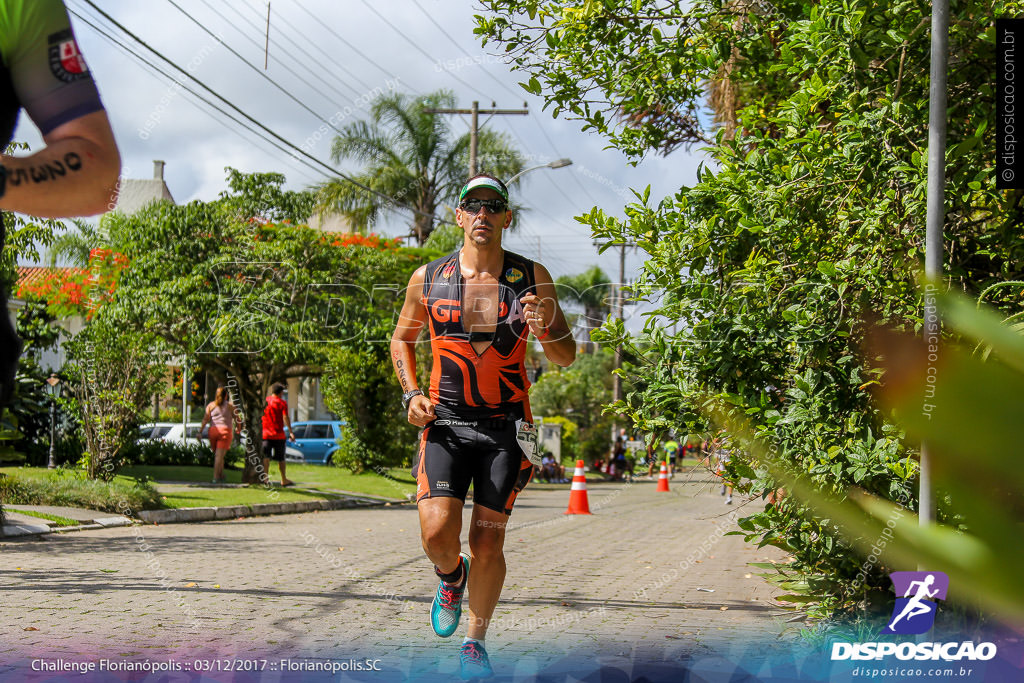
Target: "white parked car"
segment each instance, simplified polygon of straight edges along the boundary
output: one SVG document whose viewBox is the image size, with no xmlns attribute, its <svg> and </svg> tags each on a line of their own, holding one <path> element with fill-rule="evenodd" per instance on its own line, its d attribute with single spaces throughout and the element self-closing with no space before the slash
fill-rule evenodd
<svg viewBox="0 0 1024 683">
<path fill-rule="evenodd" d="M 201 423 L 195 422 L 187 423 L 184 430 L 180 422 L 159 422 L 140 425 L 137 440 L 159 440 L 190 444 L 196 443 L 196 437 Z M 286 447 L 285 458 L 287 462 L 305 463 L 305 454 L 288 441 Z M 204 443 L 208 443 L 209 424 L 203 431 L 202 438 Z M 244 442 L 236 435 L 234 443 L 244 448 Z"/>
<path fill-rule="evenodd" d="M 158 440 L 182 443 L 194 443 L 201 423 L 196 422 L 188 423 L 184 426 L 179 422 L 160 422 L 145 424 L 139 427 L 138 440 Z M 209 426 L 204 431 L 203 437 L 207 438 Z"/>
</svg>

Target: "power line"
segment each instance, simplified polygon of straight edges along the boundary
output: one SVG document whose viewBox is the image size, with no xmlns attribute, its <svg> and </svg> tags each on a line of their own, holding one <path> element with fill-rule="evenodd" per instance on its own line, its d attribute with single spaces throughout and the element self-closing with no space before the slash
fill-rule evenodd
<svg viewBox="0 0 1024 683">
<path fill-rule="evenodd" d="M 459 41 L 455 38 L 423 7 L 418 0 L 413 0 L 414 3 L 423 14 L 427 16 L 428 20 L 446 36 L 452 44 L 458 45 Z M 515 92 L 508 86 L 502 82 L 487 69 L 483 69 L 483 72 L 507 92 L 517 99 L 523 96 L 523 92 Z"/>
<path fill-rule="evenodd" d="M 408 43 L 428 59 L 434 62 L 438 61 L 428 53 L 417 43 L 408 36 L 383 15 L 366 0 L 361 0 L 364 5 L 397 33 Z M 449 71 L 448 75 L 463 84 L 472 92 L 477 91 L 477 86 L 474 86 L 455 74 Z"/>
<path fill-rule="evenodd" d="M 478 135 L 479 131 L 478 120 L 478 114 L 503 115 L 529 115 L 528 109 L 512 110 L 497 109 L 479 110 L 479 101 L 473 101 L 470 109 L 453 108 L 423 108 L 424 113 L 433 114 L 471 114 L 469 174 L 471 178 L 477 174 L 478 148 Z"/>
<path fill-rule="evenodd" d="M 524 149 L 529 148 L 519 135 L 513 125 L 512 121 L 510 121 L 508 130 Z M 559 191 L 560 194 L 564 196 L 568 196 L 568 193 L 563 190 L 556 173 L 556 175 L 551 177 L 548 182 Z M 543 209 L 537 209 L 540 213 L 550 220 L 557 222 L 556 218 Z M 559 157 L 557 150 L 552 147 L 554 152 Z"/>
<path fill-rule="evenodd" d="M 381 67 L 379 63 L 366 57 L 362 50 L 351 43 L 341 35 L 332 29 L 326 24 L 322 20 L 300 4 L 297 0 L 292 0 L 293 4 L 308 15 L 311 18 L 322 28 L 356 53 L 372 66 L 376 68 L 389 78 L 393 76 Z"/>
<path fill-rule="evenodd" d="M 69 12 L 96 32 L 105 37 L 112 43 L 154 71 L 175 83 L 184 90 L 212 108 L 282 152 L 288 153 L 287 149 L 249 126 L 244 120 L 238 118 L 203 96 L 183 82 L 177 80 L 167 72 L 132 49 L 121 41 L 115 36 L 107 32 L 73 9 L 69 8 Z M 313 170 L 325 175 L 322 171 L 312 166 L 305 160 L 296 159 Z M 204 112 L 226 127 L 230 130 L 235 130 L 215 118 L 208 112 Z"/>
<path fill-rule="evenodd" d="M 249 121 L 298 154 L 302 155 L 318 165 L 326 169 L 332 174 L 351 184 L 387 201 L 391 205 L 402 208 L 417 214 L 429 217 L 434 220 L 435 216 L 411 207 L 400 205 L 396 199 L 378 191 L 352 178 L 313 156 L 303 149 L 298 147 L 245 112 L 196 77 L 192 75 L 137 36 L 96 5 L 92 0 L 82 0 L 113 25 L 179 72 L 191 79 L 215 97 Z"/>
<path fill-rule="evenodd" d="M 178 5 L 174 0 L 165 0 L 206 33 L 216 40 L 230 52 L 264 79 L 270 83 L 287 97 L 339 134 L 343 134 L 335 126 L 292 94 L 268 75 L 247 60 L 224 41 Z M 318 89 L 292 70 L 287 70 L 315 91 Z M 91 5 L 91 0 L 84 0 Z"/>
<path fill-rule="evenodd" d="M 207 105 L 253 135 L 264 141 L 314 172 L 327 177 L 328 175 L 305 160 L 290 155 L 287 149 L 254 129 L 243 120 L 234 116 L 184 83 L 173 78 L 170 74 L 135 51 L 116 37 L 95 24 L 86 17 L 69 7 L 68 11 L 80 21 L 102 36 L 106 38 L 115 46 L 153 71 L 176 84 L 194 97 Z M 218 118 L 208 111 L 203 109 L 193 102 L 189 103 L 219 124 L 248 142 L 240 133 L 238 127 L 233 127 Z"/>
<path fill-rule="evenodd" d="M 271 37 L 268 29 L 266 35 L 266 41 L 262 44 L 237 26 L 237 22 L 230 20 L 206 0 L 198 0 L 212 12 L 238 31 L 248 42 L 256 46 L 259 51 L 264 52 L 266 58 L 269 52 L 269 44 L 281 49 L 279 41 Z M 333 94 L 344 100 L 346 96 L 326 82 L 321 85 L 315 85 L 304 79 L 281 60 L 278 61 L 279 66 L 294 76 L 324 98 L 328 99 L 323 91 L 329 88 Z M 239 19 L 245 22 L 262 35 L 265 29 L 255 24 L 230 3 L 224 3 Z M 303 70 L 315 78 L 320 78 L 324 74 L 316 74 L 304 63 L 292 56 L 290 50 L 282 49 L 282 53 L 288 56 Z M 358 91 L 343 82 L 337 81 L 343 86 L 348 88 L 358 96 Z M 332 106 L 338 106 L 337 102 L 328 100 Z M 301 46 L 295 45 L 296 50 Z M 266 66 L 262 72 L 266 73 Z"/>
<path fill-rule="evenodd" d="M 290 54 L 293 49 L 303 54 L 314 64 L 323 62 L 322 58 L 318 58 L 303 47 L 302 41 L 308 41 L 308 37 L 302 36 L 302 32 L 287 21 L 281 13 L 277 12 L 274 16 L 277 23 L 282 23 L 289 27 L 299 35 L 298 39 L 292 40 L 290 45 L 286 47 L 274 38 L 270 38 L 270 44 L 280 49 L 297 63 L 303 64 Z M 331 76 L 334 81 L 351 90 L 357 97 L 361 94 L 349 84 L 336 76 L 331 69 L 337 69 L 347 74 L 350 78 L 368 91 L 374 89 L 349 70 L 338 60 L 332 60 L 330 69 L 323 69 L 321 74 Z M 228 7 L 243 20 L 258 31 L 263 30 L 247 18 L 236 8 L 236 7 L 228 3 Z M 263 18 L 261 13 L 243 0 L 241 4 Z M 307 66 L 308 72 L 313 73 Z"/>
</svg>

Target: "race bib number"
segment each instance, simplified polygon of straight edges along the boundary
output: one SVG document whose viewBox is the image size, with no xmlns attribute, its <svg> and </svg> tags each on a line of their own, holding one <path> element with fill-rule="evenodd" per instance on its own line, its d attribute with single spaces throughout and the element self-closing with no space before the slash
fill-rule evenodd
<svg viewBox="0 0 1024 683">
<path fill-rule="evenodd" d="M 517 440 L 524 454 L 530 462 L 537 466 L 541 466 L 541 458 L 537 446 L 537 431 L 535 425 L 531 422 L 521 419 L 516 421 L 517 431 Z"/>
</svg>

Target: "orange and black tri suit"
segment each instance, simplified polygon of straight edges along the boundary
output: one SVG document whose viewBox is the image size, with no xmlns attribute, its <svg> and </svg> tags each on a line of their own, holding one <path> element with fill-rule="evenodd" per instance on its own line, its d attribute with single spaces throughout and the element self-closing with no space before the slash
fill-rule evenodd
<svg viewBox="0 0 1024 683">
<path fill-rule="evenodd" d="M 535 291 L 534 261 L 507 251 L 499 279 L 497 324 L 493 333 L 468 330 L 463 327 L 462 304 L 465 289 L 459 265 L 459 250 L 427 264 L 421 299 L 427 313 L 433 361 L 429 392 L 437 419 L 424 428 L 412 474 L 417 480 L 417 501 L 427 497 L 448 496 L 465 500 L 471 481 L 474 487 L 474 503 L 510 515 L 516 497 L 530 479 L 533 465 L 526 459 L 516 439 L 516 419 L 532 420 L 528 398 L 529 385 L 524 362 L 529 333 L 520 298 Z M 478 354 L 471 341 L 490 341 L 490 345 Z"/>
</svg>

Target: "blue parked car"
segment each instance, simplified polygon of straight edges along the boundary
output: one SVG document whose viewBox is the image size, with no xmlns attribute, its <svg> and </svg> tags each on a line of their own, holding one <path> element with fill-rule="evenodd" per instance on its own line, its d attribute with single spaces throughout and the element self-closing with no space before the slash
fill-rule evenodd
<svg viewBox="0 0 1024 683">
<path fill-rule="evenodd" d="M 339 447 L 339 442 L 343 435 L 344 421 L 316 421 L 293 422 L 292 426 L 297 441 L 293 442 L 289 439 L 286 443 L 286 456 L 289 461 L 299 461 L 311 464 L 320 464 L 327 465 L 331 464 L 331 456 Z"/>
</svg>

